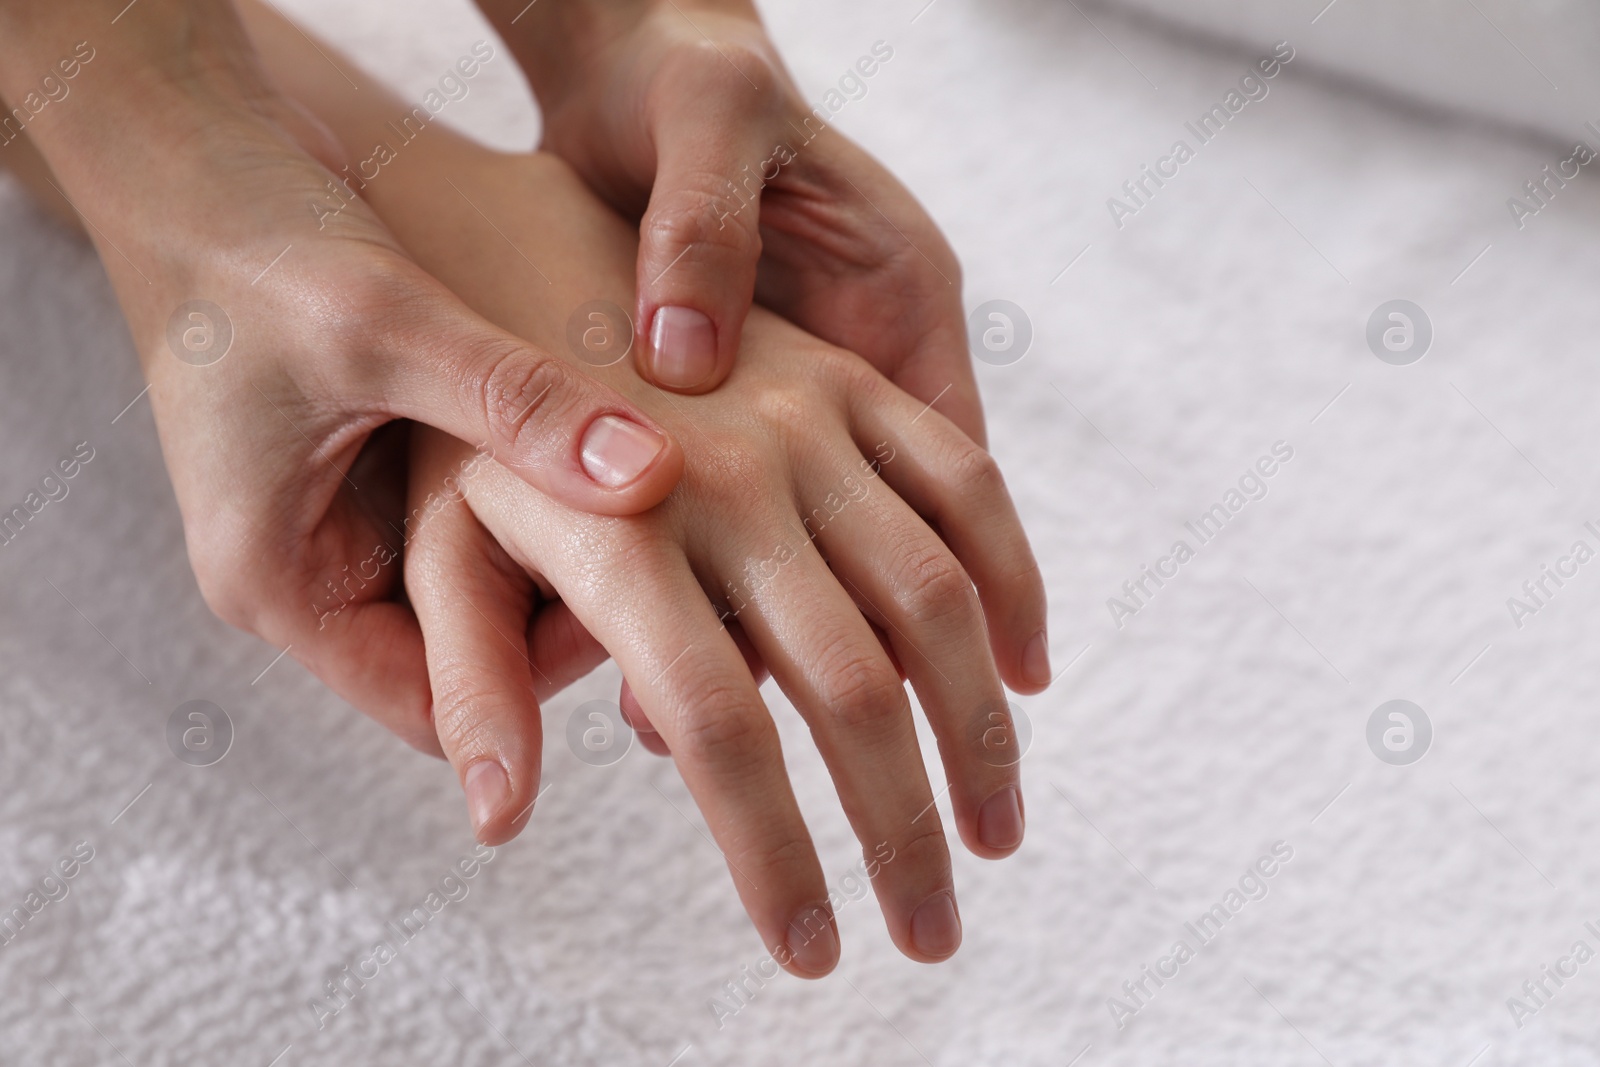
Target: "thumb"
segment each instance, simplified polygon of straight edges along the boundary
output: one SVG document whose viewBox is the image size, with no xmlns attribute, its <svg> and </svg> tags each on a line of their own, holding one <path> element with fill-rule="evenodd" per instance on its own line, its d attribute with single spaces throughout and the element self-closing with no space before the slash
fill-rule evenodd
<svg viewBox="0 0 1600 1067">
<path fill-rule="evenodd" d="M 490 457 L 551 498 L 590 514 L 631 515 L 655 506 L 676 486 L 683 469 L 682 449 L 664 429 L 619 394 L 556 357 L 485 322 L 451 299 L 429 315 L 411 316 L 380 345 L 383 403 L 392 414 L 428 424 L 485 450 Z"/>
<path fill-rule="evenodd" d="M 776 174 L 787 148 L 777 148 L 763 131 L 765 120 L 748 112 L 708 116 L 679 110 L 654 130 L 659 148 L 655 184 L 641 224 L 637 279 L 640 322 L 648 326 L 647 343 L 640 348 L 639 373 L 665 389 L 697 393 L 717 387 L 731 371 L 737 354 L 742 327 L 754 295 L 757 264 L 760 257 L 759 204 L 762 189 Z"/>
</svg>

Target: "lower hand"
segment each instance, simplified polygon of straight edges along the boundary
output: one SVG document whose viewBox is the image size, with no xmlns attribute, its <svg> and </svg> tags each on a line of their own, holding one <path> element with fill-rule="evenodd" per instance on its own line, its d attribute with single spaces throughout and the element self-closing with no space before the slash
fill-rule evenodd
<svg viewBox="0 0 1600 1067">
<path fill-rule="evenodd" d="M 882 845 L 894 856 L 874 883 L 894 943 L 919 961 L 947 958 L 961 940 L 949 855 L 898 667 L 903 664 L 937 737 L 960 836 L 977 855 L 1000 858 L 1021 844 L 1023 814 L 1002 677 L 1022 688 L 1021 648 L 1043 624 L 1044 600 L 1033 558 L 993 461 L 952 423 L 894 387 L 864 363 L 759 309 L 751 313 L 736 373 L 714 394 L 674 398 L 648 385 L 625 364 L 590 371 L 632 399 L 684 444 L 686 472 L 678 490 L 651 512 L 631 517 L 590 517 L 523 489 L 495 463 L 481 463 L 443 495 L 439 483 L 472 459 L 472 448 L 437 432 L 419 431 L 414 444 L 413 510 L 435 494 L 445 501 L 409 546 L 406 583 L 426 637 L 440 739 L 471 794 L 482 783 L 478 831 L 492 841 L 514 834 L 538 793 L 540 733 L 536 688 L 540 669 L 520 648 L 528 604 L 559 601 L 619 662 L 638 704 L 667 746 L 725 856 L 748 913 L 777 959 L 795 973 L 815 977 L 832 968 L 839 948 L 820 865 L 786 776 L 777 736 L 733 623 L 806 719 L 867 855 Z M 626 300 L 634 235 L 553 158 L 500 157 L 452 139 L 414 157 L 373 195 L 374 205 L 420 262 L 491 320 L 534 340 L 561 335 L 571 309 L 594 299 Z M 566 264 L 549 302 L 533 300 L 488 240 L 494 231 L 539 237 L 543 253 Z M 436 198 L 448 174 L 484 214 Z M 482 578 L 464 589 L 446 578 L 473 570 Z"/>
</svg>

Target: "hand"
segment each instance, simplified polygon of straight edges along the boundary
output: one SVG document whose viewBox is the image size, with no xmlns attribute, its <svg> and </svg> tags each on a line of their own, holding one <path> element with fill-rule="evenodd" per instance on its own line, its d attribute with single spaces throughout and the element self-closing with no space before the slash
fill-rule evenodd
<svg viewBox="0 0 1600 1067">
<path fill-rule="evenodd" d="M 534 685 L 538 672 L 519 647 L 528 604 L 557 598 L 615 657 L 701 808 L 754 923 L 779 960 L 796 973 L 815 977 L 832 969 L 839 949 L 820 867 L 785 774 L 776 731 L 728 622 L 734 621 L 808 722 L 867 855 L 893 855 L 874 881 L 892 938 L 911 957 L 930 962 L 952 954 L 961 940 L 947 849 L 896 660 L 910 677 L 938 739 L 960 836 L 977 855 L 1000 858 L 1021 844 L 1024 820 L 1001 677 L 1023 688 L 1022 646 L 1043 624 L 1044 600 L 1034 561 L 994 462 L 947 419 L 899 391 L 864 363 L 759 309 L 751 312 L 736 373 L 714 394 L 676 398 L 652 389 L 624 363 L 593 372 L 647 410 L 684 445 L 686 473 L 677 491 L 651 512 L 622 518 L 585 515 L 541 496 L 443 433 L 416 433 L 411 507 L 436 516 L 420 526 L 407 555 L 407 588 L 423 626 L 441 741 L 468 789 L 480 834 L 492 841 L 514 835 L 538 794 L 540 729 Z M 627 300 L 634 235 L 552 157 L 501 157 L 449 136 L 411 152 L 371 194 L 374 207 L 421 263 L 490 320 L 535 341 L 561 335 L 571 310 L 593 299 Z M 540 239 L 540 253 L 566 265 L 543 301 L 531 301 L 497 232 Z M 450 179 L 476 207 L 438 195 Z M 463 589 L 444 576 L 475 572 L 485 579 Z M 536 579 L 517 578 L 493 543 Z"/>
<path fill-rule="evenodd" d="M 69 96 L 29 129 L 61 189 L 85 220 L 123 305 L 150 384 L 150 396 L 201 591 L 220 617 L 290 651 L 338 692 L 418 747 L 438 754 L 420 632 L 412 610 L 395 600 L 409 525 L 398 512 L 404 469 L 357 461 L 379 427 L 401 417 L 426 421 L 488 448 L 519 477 L 576 507 L 618 514 L 652 507 L 671 490 L 682 467 L 678 446 L 635 406 L 553 357 L 482 320 L 408 258 L 377 218 L 331 171 L 344 165 L 340 147 L 317 122 L 276 93 L 259 69 L 230 4 L 200 0 L 146 0 L 123 14 L 117 43 L 80 64 Z M 0 94 L 22 100 L 36 72 L 73 53 L 78 27 L 105 14 L 97 4 L 66 1 L 0 7 Z M 334 96 L 354 94 L 330 68 Z"/>
<path fill-rule="evenodd" d="M 892 174 L 827 124 L 828 112 L 805 105 L 748 0 L 579 0 L 528 7 L 523 0 L 478 0 L 520 60 L 544 108 L 545 146 L 567 160 L 612 206 L 640 222 L 636 316 L 650 343 L 638 347 L 640 374 L 669 389 L 698 393 L 717 387 L 731 371 L 752 297 L 824 340 L 860 355 L 912 396 L 935 407 L 981 445 L 985 442 L 982 411 L 967 349 L 958 260 L 931 219 Z M 861 83 L 894 55 L 881 41 L 851 74 Z M 1045 641 L 1038 641 L 1030 673 L 1042 683 L 1050 677 Z"/>
</svg>

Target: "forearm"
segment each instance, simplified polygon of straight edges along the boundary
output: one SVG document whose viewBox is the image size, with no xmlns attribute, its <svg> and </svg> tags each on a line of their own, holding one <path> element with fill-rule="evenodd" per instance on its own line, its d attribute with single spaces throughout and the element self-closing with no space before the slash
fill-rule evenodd
<svg viewBox="0 0 1600 1067">
<path fill-rule="evenodd" d="M 0 4 L 0 95 L 12 106 L 5 132 L 17 154 L 24 131 L 48 169 L 41 175 L 81 214 L 123 302 L 136 338 L 145 343 L 163 327 L 161 306 L 182 301 L 193 279 L 237 259 L 269 258 L 281 249 L 239 202 L 254 192 L 288 188 L 296 181 L 316 187 L 315 164 L 287 148 L 294 140 L 271 117 L 274 96 L 257 65 L 251 44 L 228 0 L 140 0 L 112 24 L 116 8 L 77 0 Z M 158 348 L 141 342 L 143 357 Z"/>
<path fill-rule="evenodd" d="M 144 0 L 125 11 L 114 25 L 106 4 L 84 0 L 36 0 L 0 5 L 0 95 L 12 104 L 12 126 L 26 124 L 27 130 L 60 178 L 71 186 L 115 158 L 121 172 L 158 157 L 207 127 L 218 105 L 249 108 L 261 104 L 269 95 L 256 67 L 250 45 L 228 0 Z"/>
</svg>

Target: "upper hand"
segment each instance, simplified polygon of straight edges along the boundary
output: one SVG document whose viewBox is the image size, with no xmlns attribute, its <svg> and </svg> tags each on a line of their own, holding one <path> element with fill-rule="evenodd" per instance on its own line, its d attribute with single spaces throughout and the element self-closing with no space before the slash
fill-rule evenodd
<svg viewBox="0 0 1600 1067">
<path fill-rule="evenodd" d="M 636 282 L 639 372 L 659 385 L 682 392 L 705 392 L 721 383 L 733 366 L 752 297 L 824 340 L 860 355 L 912 396 L 936 407 L 981 445 L 985 442 L 982 412 L 969 359 L 957 258 L 927 213 L 884 167 L 827 124 L 830 113 L 804 103 L 752 8 L 745 0 L 631 0 L 603 5 L 585 2 L 528 7 L 517 0 L 478 0 L 521 60 L 539 95 L 545 118 L 545 147 L 564 157 L 612 205 L 641 224 Z M 851 74 L 859 83 L 894 55 L 882 42 Z"/>
<path fill-rule="evenodd" d="M 333 688 L 420 748 L 438 753 L 418 625 L 409 607 L 395 601 L 400 554 L 410 530 L 401 507 L 404 471 L 395 465 L 357 462 L 379 428 L 400 417 L 421 420 L 491 449 L 528 483 L 577 508 L 620 515 L 653 506 L 671 490 L 681 470 L 681 455 L 672 439 L 635 406 L 555 357 L 483 321 L 408 257 L 365 203 L 333 180 L 343 153 L 323 128 L 274 92 L 253 66 L 230 4 L 165 0 L 129 10 L 124 43 L 84 64 L 73 85 L 73 105 L 37 126 L 35 139 L 100 250 L 142 358 L 160 439 L 184 521 L 190 558 L 206 601 L 222 618 L 291 651 Z M 72 31 L 30 5 L 28 18 L 0 27 L 0 72 L 34 68 L 6 58 L 71 49 Z"/>
</svg>

